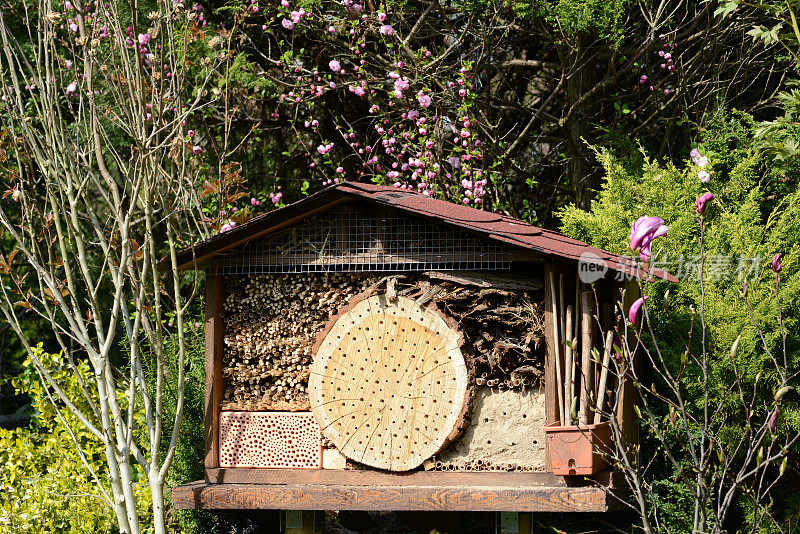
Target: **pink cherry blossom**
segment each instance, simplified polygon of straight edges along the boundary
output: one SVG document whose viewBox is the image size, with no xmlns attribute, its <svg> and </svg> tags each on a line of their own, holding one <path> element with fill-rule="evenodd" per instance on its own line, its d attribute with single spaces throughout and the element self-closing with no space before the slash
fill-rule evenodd
<svg viewBox="0 0 800 534">
<path fill-rule="evenodd" d="M 430 95 L 421 91 L 420 91 L 417 96 L 418 101 L 420 106 L 424 108 L 429 107 L 432 103 L 432 99 Z"/>
<path fill-rule="evenodd" d="M 287 19 L 283 18 L 285 19 L 282 19 L 281 23 L 284 28 L 288 30 L 293 30 L 295 23 L 291 20 Z"/>
<path fill-rule="evenodd" d="M 388 25 L 382 25 L 379 30 L 379 33 L 386 36 L 391 36 L 393 35 L 395 31 L 392 26 Z"/>
<path fill-rule="evenodd" d="M 203 152 L 203 148 L 197 145 L 194 145 L 192 149 L 192 153 L 195 155 L 199 155 Z"/>
<path fill-rule="evenodd" d="M 710 181 L 710 175 L 707 171 L 703 170 L 702 170 L 698 172 L 698 177 L 701 182 L 706 183 Z"/>
<path fill-rule="evenodd" d="M 339 62 L 339 61 L 334 59 L 329 62 L 329 68 L 334 72 L 340 72 L 341 70 L 341 66 Z"/>
<path fill-rule="evenodd" d="M 151 37 L 149 33 L 138 34 L 138 40 L 139 44 L 144 45 L 146 45 L 150 43 L 151 39 Z"/>
<path fill-rule="evenodd" d="M 381 12 L 379 13 L 378 14 L 378 19 L 380 22 L 384 22 L 385 21 L 387 17 L 386 13 Z"/>
</svg>

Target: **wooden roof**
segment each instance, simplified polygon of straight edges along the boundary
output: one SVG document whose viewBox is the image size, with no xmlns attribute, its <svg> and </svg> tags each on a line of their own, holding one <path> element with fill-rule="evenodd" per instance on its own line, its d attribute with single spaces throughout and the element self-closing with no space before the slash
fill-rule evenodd
<svg viewBox="0 0 800 534">
<path fill-rule="evenodd" d="M 329 187 L 304 199 L 257 217 L 235 228 L 195 244 L 179 252 L 177 258 L 180 270 L 205 268 L 215 255 L 243 245 L 277 230 L 298 222 L 307 216 L 326 211 L 335 206 L 359 200 L 391 208 L 441 224 L 470 231 L 514 248 L 533 251 L 553 261 L 577 264 L 583 254 L 590 253 L 596 255 L 608 265 L 609 270 L 642 279 L 644 272 L 630 258 L 612 253 L 586 244 L 557 232 L 537 227 L 519 219 L 429 197 L 415 192 L 389 187 L 360 183 L 344 182 Z M 675 276 L 661 269 L 652 269 L 650 275 L 677 283 Z M 161 270 L 168 268 L 170 258 L 164 258 L 160 263 Z"/>
</svg>

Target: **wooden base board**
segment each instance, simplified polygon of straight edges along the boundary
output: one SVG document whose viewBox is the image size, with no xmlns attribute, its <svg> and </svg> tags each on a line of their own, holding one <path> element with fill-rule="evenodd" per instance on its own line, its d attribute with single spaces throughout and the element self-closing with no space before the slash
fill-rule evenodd
<svg viewBox="0 0 800 534">
<path fill-rule="evenodd" d="M 234 509 L 367 510 L 469 511 L 562 512 L 605 512 L 619 507 L 619 490 L 600 486 L 600 481 L 568 480 L 559 484 L 552 473 L 516 473 L 415 472 L 401 475 L 371 471 L 342 471 L 209 469 L 206 476 L 215 482 L 200 481 L 172 488 L 173 505 L 179 509 Z M 232 481 L 255 478 L 256 470 L 264 483 L 245 483 Z M 606 481 L 611 477 L 597 477 Z"/>
</svg>

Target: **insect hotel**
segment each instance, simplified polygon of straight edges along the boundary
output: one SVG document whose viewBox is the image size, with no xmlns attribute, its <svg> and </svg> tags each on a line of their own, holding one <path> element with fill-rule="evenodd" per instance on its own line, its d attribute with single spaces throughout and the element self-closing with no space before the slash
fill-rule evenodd
<svg viewBox="0 0 800 534">
<path fill-rule="evenodd" d="M 624 258 L 510 217 L 450 203 L 401 189 L 343 182 L 190 247 L 179 255 L 180 269 L 206 269 L 205 480 L 173 488 L 173 502 L 177 508 L 320 510 L 558 511 L 601 512 L 614 507 L 614 478 L 601 452 L 611 446 L 609 419 L 614 418 L 628 444 L 636 442 L 633 388 L 607 371 L 619 291 L 627 287 L 625 301 L 635 298 L 637 269 Z M 594 281 L 594 291 L 580 279 Z"/>
</svg>

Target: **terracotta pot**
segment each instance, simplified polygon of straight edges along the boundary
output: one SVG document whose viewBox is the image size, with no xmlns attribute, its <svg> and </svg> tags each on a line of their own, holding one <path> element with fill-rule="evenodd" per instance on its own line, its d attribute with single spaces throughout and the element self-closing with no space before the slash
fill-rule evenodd
<svg viewBox="0 0 800 534">
<path fill-rule="evenodd" d="M 610 422 L 603 422 L 598 424 L 571 426 L 561 426 L 557 423 L 547 425 L 544 429 L 548 445 L 552 468 L 554 475 L 591 475 L 600 471 L 608 466 L 605 455 L 610 449 L 611 443 L 611 429 Z"/>
</svg>

